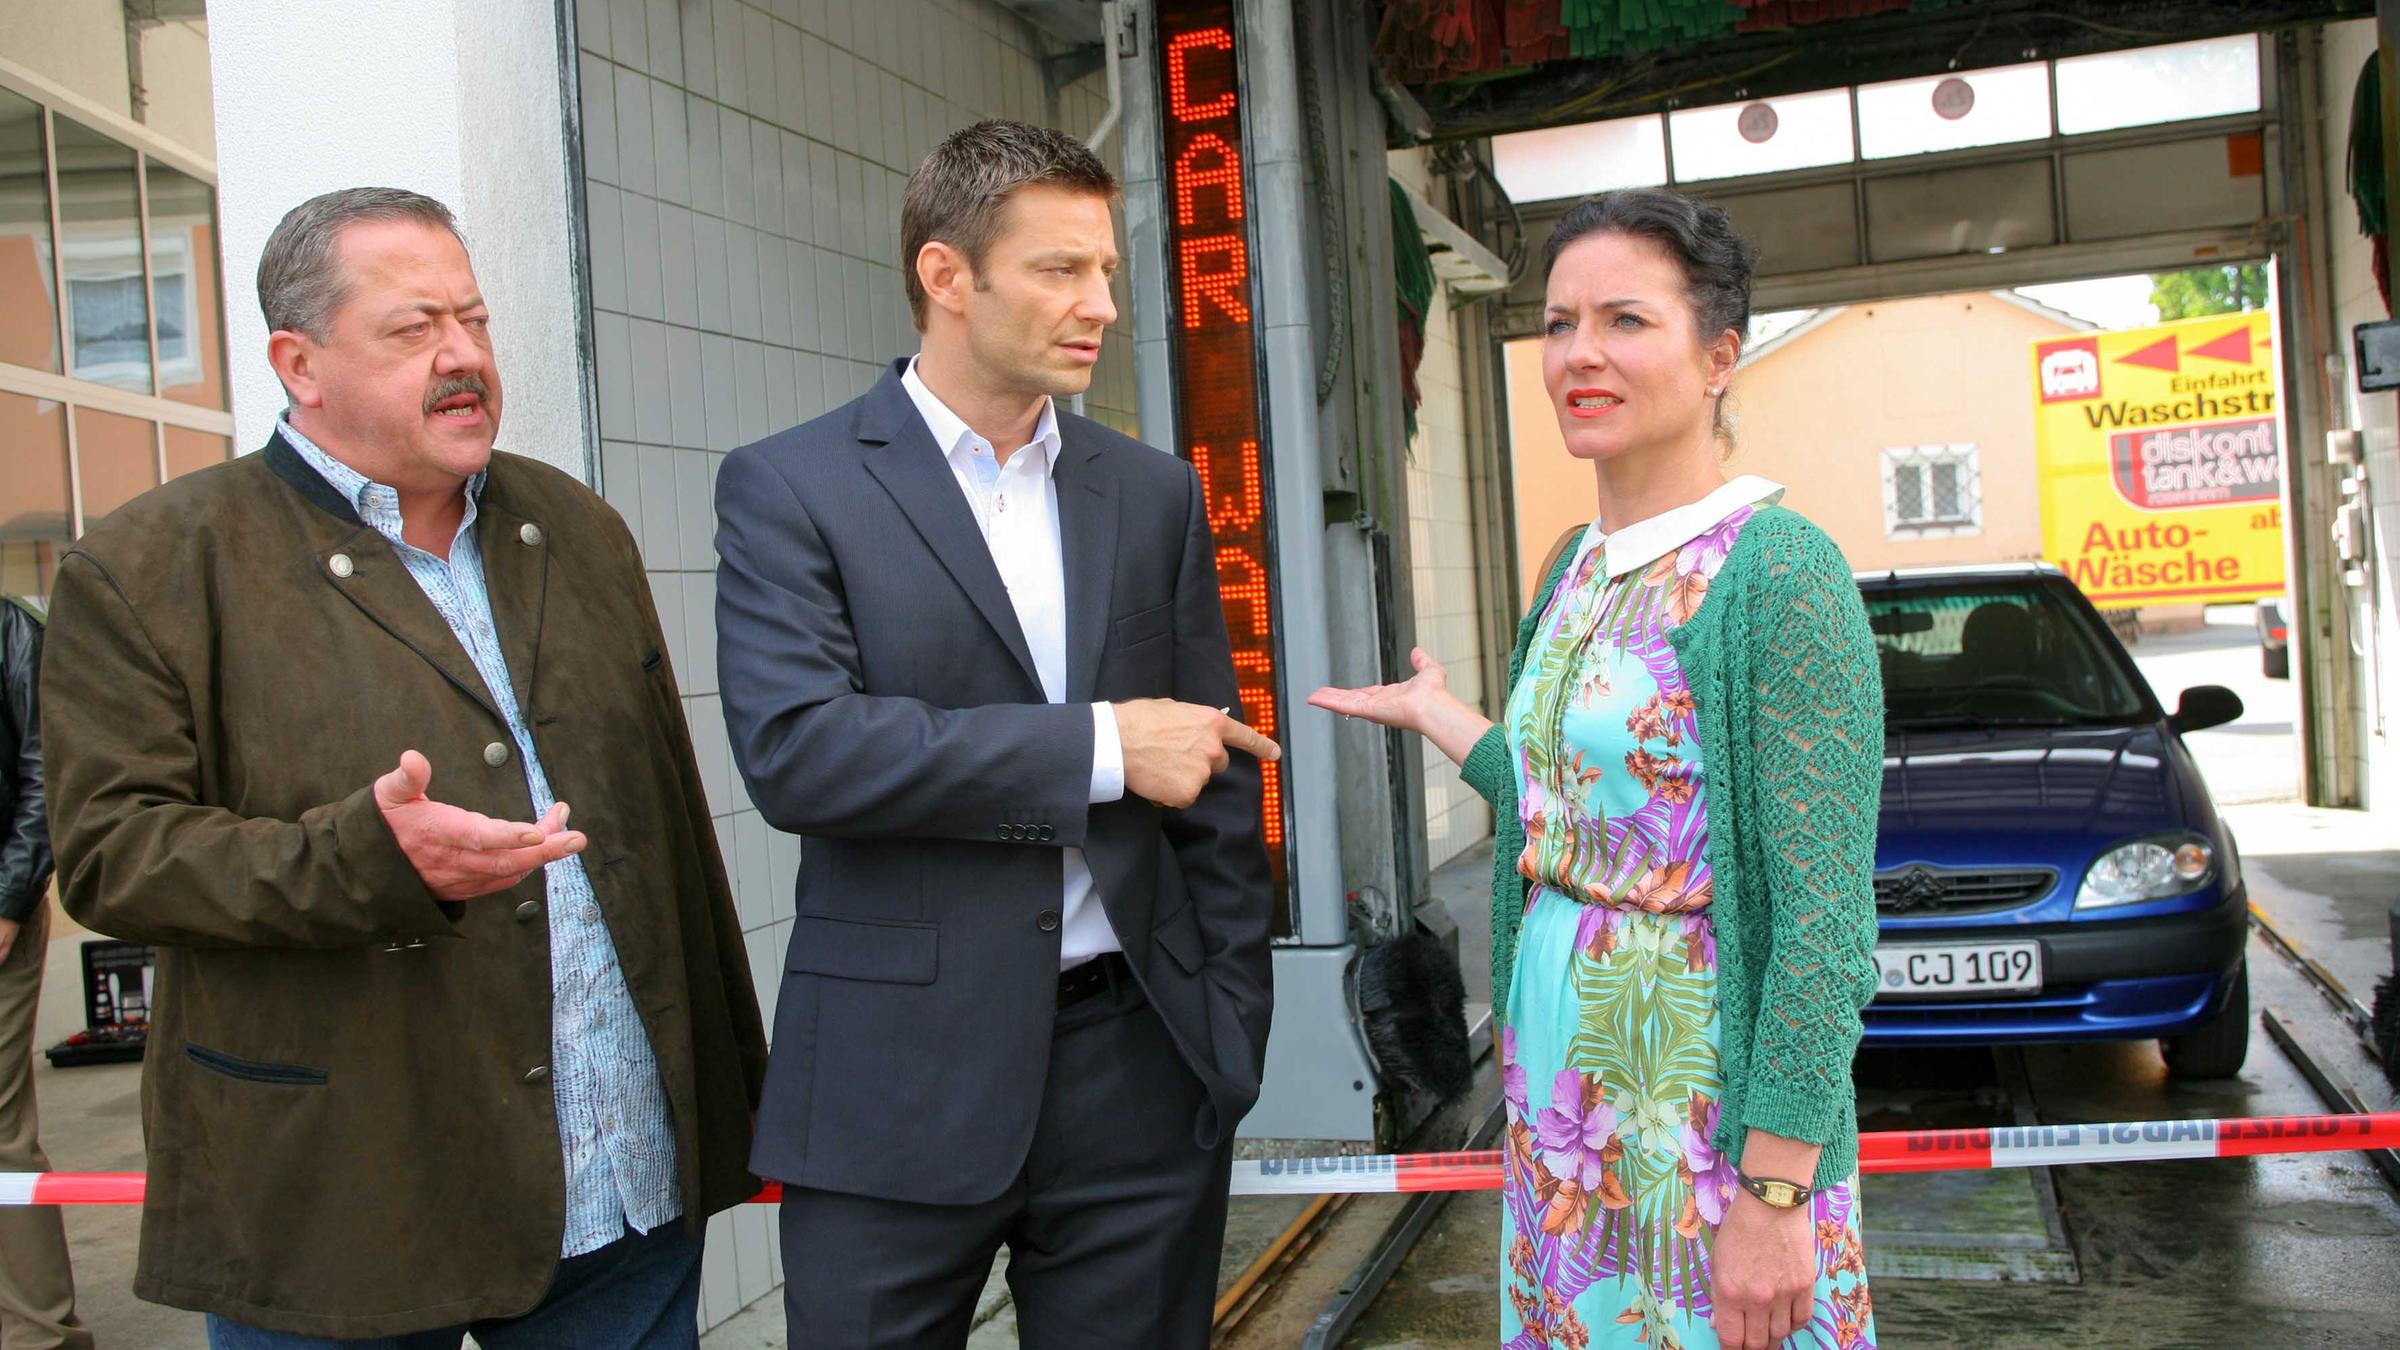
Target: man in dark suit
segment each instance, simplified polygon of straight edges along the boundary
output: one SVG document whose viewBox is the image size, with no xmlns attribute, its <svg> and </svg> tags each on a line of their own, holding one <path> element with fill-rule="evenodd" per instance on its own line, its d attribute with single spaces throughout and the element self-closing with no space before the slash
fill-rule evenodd
<svg viewBox="0 0 2400 1350">
<path fill-rule="evenodd" d="M 1074 139 L 1020 123 L 984 122 L 949 137 L 909 180 L 902 216 L 904 275 L 923 346 L 856 402 L 728 456 L 718 487 L 720 682 L 738 764 L 768 821 L 805 837 L 791 941 L 752 1167 L 787 1184 L 781 1220 L 791 1342 L 811 1347 L 961 1346 L 994 1252 L 1005 1243 L 1020 1332 L 1027 1347 L 1201 1347 L 1208 1339 L 1233 1129 L 1257 1095 L 1269 1017 L 1269 873 L 1258 827 L 1260 757 L 1280 752 L 1229 714 L 1237 696 L 1201 487 L 1188 465 L 1054 406 L 1088 386 L 1112 305 L 1114 176 Z"/>
</svg>

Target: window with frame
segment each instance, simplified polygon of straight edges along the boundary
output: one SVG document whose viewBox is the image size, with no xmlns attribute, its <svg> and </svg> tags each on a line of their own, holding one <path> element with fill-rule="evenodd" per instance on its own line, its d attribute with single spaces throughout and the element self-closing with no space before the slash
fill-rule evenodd
<svg viewBox="0 0 2400 1350">
<path fill-rule="evenodd" d="M 217 257 L 216 192 L 204 166 L 142 127 L 0 62 L 0 291 L 11 303 L 0 306 L 0 596 L 43 597 L 51 590 L 60 560 L 91 524 L 168 478 L 229 459 L 232 454 Z"/>
<path fill-rule="evenodd" d="M 1980 478 L 1976 445 L 1967 443 L 1951 443 L 1885 449 L 1882 460 L 1886 531 L 1888 538 L 1923 538 L 1975 534 L 1981 531 Z"/>
</svg>

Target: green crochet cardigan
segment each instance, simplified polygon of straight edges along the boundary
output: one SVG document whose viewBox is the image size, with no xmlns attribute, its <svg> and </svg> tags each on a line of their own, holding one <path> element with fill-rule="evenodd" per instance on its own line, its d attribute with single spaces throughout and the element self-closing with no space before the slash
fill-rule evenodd
<svg viewBox="0 0 2400 1350">
<path fill-rule="evenodd" d="M 1822 1147 L 1815 1184 L 1835 1185 L 1852 1175 L 1858 1146 L 1851 1064 L 1861 1033 L 1860 1010 L 1876 989 L 1872 879 L 1883 754 L 1883 708 L 1879 664 L 1858 589 L 1839 549 L 1822 531 L 1789 509 L 1768 506 L 1747 522 L 1695 616 L 1670 635 L 1695 698 L 1709 793 L 1709 861 L 1719 968 L 1720 1063 L 1725 1089 L 1715 1147 L 1737 1162 L 1750 1127 Z M 1496 725 L 1471 749 L 1462 774 L 1496 809 L 1492 960 L 1493 1007 L 1503 1021 L 1526 897 L 1517 865 L 1523 846 L 1514 763 L 1503 725 Z M 1540 616 L 1576 549 L 1567 548 L 1519 628 L 1507 675 L 1512 689 L 1519 677 Z"/>
</svg>

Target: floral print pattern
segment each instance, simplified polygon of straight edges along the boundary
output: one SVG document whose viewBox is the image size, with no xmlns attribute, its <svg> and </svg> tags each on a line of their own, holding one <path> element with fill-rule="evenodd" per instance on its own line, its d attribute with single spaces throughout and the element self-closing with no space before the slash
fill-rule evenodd
<svg viewBox="0 0 2400 1350">
<path fill-rule="evenodd" d="M 1526 844 L 1516 866 L 1530 885 L 1501 1047 L 1506 1108 L 1502 1336 L 1505 1350 L 1587 1350 L 1594 1346 L 1714 1350 L 1708 1275 L 1714 1236 L 1736 1194 L 1735 1167 L 1723 1156 L 1712 876 L 1706 859 L 1707 789 L 1692 690 L 1684 680 L 1668 635 L 1698 611 L 1752 508 L 1745 506 L 1648 565 L 1609 578 L 1602 548 L 1587 545 L 1544 614 L 1506 715 Z M 1815 1317 L 1785 1344 L 1810 1350 L 1871 1350 L 1875 1339 L 1852 1182 L 1820 1190 L 1812 1203 L 1819 1265 Z"/>
</svg>

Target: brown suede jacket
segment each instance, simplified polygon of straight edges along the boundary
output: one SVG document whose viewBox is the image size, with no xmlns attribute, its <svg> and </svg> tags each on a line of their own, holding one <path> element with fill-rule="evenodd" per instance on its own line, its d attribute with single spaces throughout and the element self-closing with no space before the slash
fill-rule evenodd
<svg viewBox="0 0 2400 1350">
<path fill-rule="evenodd" d="M 551 1085 L 551 973 L 542 875 L 463 905 L 433 901 L 382 819 L 370 785 L 412 747 L 432 761 L 432 797 L 503 819 L 532 819 L 526 775 L 472 664 L 391 547 L 279 437 L 262 452 L 173 481 L 109 516 L 64 558 L 55 587 L 42 688 L 52 815 L 65 909 L 95 930 L 161 948 L 143 1091 L 149 1178 L 135 1288 L 140 1297 L 282 1331 L 342 1339 L 384 1336 L 524 1312 L 541 1299 L 560 1255 L 564 1182 Z M 633 540 L 616 514 L 579 482 L 533 460 L 495 454 L 475 524 L 508 668 L 550 781 L 591 843 L 583 856 L 662 1075 L 676 1130 L 687 1228 L 752 1193 L 745 1156 L 766 1050 L 741 935 L 663 638 Z"/>
</svg>

